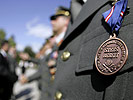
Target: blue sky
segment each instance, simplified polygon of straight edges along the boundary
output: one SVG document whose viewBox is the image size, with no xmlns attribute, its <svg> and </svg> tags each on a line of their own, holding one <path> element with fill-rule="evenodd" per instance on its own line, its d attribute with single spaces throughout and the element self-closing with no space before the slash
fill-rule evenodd
<svg viewBox="0 0 133 100">
<path fill-rule="evenodd" d="M 58 6 L 62 6 L 69 7 L 70 5 L 70 0 L 0 0 L 0 29 L 4 29 L 7 34 L 6 38 L 8 38 L 12 35 L 14 35 L 16 43 L 17 43 L 17 49 L 19 50 L 23 50 L 24 47 L 27 46 L 27 45 L 32 47 L 35 52 L 37 52 L 45 41 L 45 38 L 49 37 L 52 33 L 51 30 L 51 26 L 49 18 L 51 15 L 55 13 L 56 9 Z"/>
</svg>

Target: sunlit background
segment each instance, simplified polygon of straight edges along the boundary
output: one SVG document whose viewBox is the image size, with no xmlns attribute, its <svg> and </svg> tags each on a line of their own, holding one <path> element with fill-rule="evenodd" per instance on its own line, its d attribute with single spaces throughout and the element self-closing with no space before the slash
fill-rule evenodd
<svg viewBox="0 0 133 100">
<path fill-rule="evenodd" d="M 53 14 L 55 13 L 56 9 L 58 6 L 62 6 L 69 7 L 70 5 L 70 0 L 0 0 L 0 29 L 4 31 L 6 35 L 5 38 L 8 39 L 11 37 L 13 37 L 13 38 L 16 43 L 17 50 L 22 51 L 26 46 L 30 46 L 33 50 L 34 52 L 38 52 L 41 47 L 45 41 L 45 39 L 49 37 L 52 33 L 52 31 L 49 17 Z"/>
</svg>

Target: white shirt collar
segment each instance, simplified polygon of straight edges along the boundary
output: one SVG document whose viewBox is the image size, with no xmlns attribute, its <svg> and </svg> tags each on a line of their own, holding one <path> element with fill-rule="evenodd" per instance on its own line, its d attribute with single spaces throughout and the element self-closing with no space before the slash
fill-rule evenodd
<svg viewBox="0 0 133 100">
<path fill-rule="evenodd" d="M 86 1 L 88 0 L 83 0 L 84 3 L 88 2 Z"/>
<path fill-rule="evenodd" d="M 52 49 L 50 48 L 46 50 L 45 53 L 46 56 L 52 52 Z"/>
<path fill-rule="evenodd" d="M 0 52 L 5 58 L 7 55 L 7 53 L 2 49 L 1 48 Z"/>
<path fill-rule="evenodd" d="M 57 44 L 64 38 L 65 32 L 60 33 L 58 36 L 57 36 L 55 40 Z"/>
</svg>

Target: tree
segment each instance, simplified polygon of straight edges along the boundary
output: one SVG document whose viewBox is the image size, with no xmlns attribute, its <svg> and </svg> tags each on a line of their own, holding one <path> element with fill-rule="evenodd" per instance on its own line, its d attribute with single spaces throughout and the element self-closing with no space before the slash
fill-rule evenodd
<svg viewBox="0 0 133 100">
<path fill-rule="evenodd" d="M 8 40 L 10 46 L 11 46 L 15 47 L 16 45 L 14 38 L 14 36 L 11 36 Z"/>
<path fill-rule="evenodd" d="M 0 29 L 0 45 L 2 41 L 5 40 L 6 34 L 4 30 L 2 29 Z M 0 46 L 1 48 L 1 44 Z"/>
<path fill-rule="evenodd" d="M 30 57 L 35 57 L 35 54 L 30 46 L 26 46 L 24 50 L 24 52 L 29 54 Z"/>
</svg>

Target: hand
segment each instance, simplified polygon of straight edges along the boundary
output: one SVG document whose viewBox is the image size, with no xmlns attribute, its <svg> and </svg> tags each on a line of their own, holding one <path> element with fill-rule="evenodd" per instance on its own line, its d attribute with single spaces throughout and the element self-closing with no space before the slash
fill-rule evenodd
<svg viewBox="0 0 133 100">
<path fill-rule="evenodd" d="M 28 60 L 30 58 L 28 54 L 27 53 L 23 53 L 23 52 L 19 54 L 20 58 L 23 60 Z"/>
<path fill-rule="evenodd" d="M 28 82 L 28 78 L 26 76 L 22 75 L 20 79 L 20 83 L 23 84 L 24 84 Z"/>
</svg>

